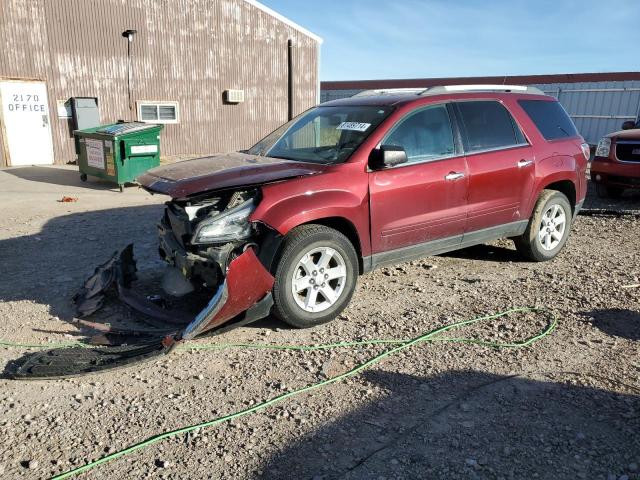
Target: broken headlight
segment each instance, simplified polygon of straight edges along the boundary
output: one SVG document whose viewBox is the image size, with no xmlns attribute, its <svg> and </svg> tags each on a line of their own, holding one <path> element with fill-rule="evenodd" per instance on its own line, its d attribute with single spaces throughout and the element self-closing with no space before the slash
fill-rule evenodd
<svg viewBox="0 0 640 480">
<path fill-rule="evenodd" d="M 192 244 L 221 243 L 246 239 L 251 235 L 251 225 L 248 220 L 255 207 L 254 199 L 250 199 L 237 206 L 213 216 L 204 219 L 197 225 L 195 233 L 192 240 Z"/>
</svg>

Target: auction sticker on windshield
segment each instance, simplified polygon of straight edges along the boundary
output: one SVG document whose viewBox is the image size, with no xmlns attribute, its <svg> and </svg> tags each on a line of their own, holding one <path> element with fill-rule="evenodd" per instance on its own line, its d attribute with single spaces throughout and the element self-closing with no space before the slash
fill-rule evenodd
<svg viewBox="0 0 640 480">
<path fill-rule="evenodd" d="M 343 122 L 338 125 L 336 129 L 341 130 L 347 130 L 365 132 L 371 125 L 370 123 L 350 122 Z"/>
</svg>

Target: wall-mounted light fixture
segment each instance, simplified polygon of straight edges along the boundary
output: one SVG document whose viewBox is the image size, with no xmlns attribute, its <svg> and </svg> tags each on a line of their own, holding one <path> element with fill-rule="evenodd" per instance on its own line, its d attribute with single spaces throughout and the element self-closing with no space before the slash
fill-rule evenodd
<svg viewBox="0 0 640 480">
<path fill-rule="evenodd" d="M 128 29 L 123 32 L 122 31 L 122 36 L 128 39 L 129 42 L 132 42 L 133 40 L 134 35 L 137 33 L 137 30 Z"/>
<path fill-rule="evenodd" d="M 137 30 L 129 29 L 122 32 L 121 36 L 127 39 L 127 78 L 128 100 L 130 113 L 131 115 L 133 110 L 132 93 L 132 72 L 131 49 L 131 45 Z"/>
</svg>

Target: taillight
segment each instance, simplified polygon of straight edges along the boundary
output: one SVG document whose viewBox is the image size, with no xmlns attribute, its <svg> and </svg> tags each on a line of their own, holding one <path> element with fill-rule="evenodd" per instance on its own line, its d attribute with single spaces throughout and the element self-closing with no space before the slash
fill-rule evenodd
<svg viewBox="0 0 640 480">
<path fill-rule="evenodd" d="M 587 161 L 590 159 L 590 148 L 589 144 L 585 143 L 582 143 L 581 146 L 582 152 L 584 156 Z"/>
</svg>

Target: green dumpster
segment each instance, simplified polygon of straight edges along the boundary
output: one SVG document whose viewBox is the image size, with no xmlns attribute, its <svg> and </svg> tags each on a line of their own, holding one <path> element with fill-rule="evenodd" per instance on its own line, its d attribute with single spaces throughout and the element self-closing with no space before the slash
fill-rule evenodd
<svg viewBox="0 0 640 480">
<path fill-rule="evenodd" d="M 125 183 L 131 182 L 144 171 L 160 165 L 160 135 L 163 125 L 148 124 L 139 122 L 125 122 L 74 131 L 76 142 L 79 169 L 82 181 L 86 181 L 88 175 L 111 181 L 117 184 L 122 192 Z"/>
</svg>

